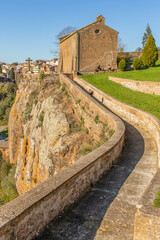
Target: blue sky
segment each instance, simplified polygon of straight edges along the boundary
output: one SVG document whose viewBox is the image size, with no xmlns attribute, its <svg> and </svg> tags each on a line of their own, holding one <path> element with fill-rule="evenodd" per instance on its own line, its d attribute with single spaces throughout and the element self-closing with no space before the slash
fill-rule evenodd
<svg viewBox="0 0 160 240">
<path fill-rule="evenodd" d="M 73 26 L 78 29 L 95 21 L 96 17 L 101 14 L 106 18 L 106 25 L 118 31 L 120 37 L 126 45 L 126 51 L 133 51 L 141 45 L 143 34 L 146 28 L 147 23 L 149 23 L 154 37 L 156 41 L 157 46 L 160 46 L 160 23 L 159 19 L 160 5 L 160 0 L 156 0 L 152 1 L 148 0 L 136 0 L 132 1 L 126 0 L 79 0 L 81 1 L 65 0 L 58 1 L 52 0 L 1 0 L 1 23 L 0 46 L 0 61 L 11 63 L 15 61 L 24 62 L 26 58 L 30 57 L 34 60 L 39 59 L 52 59 L 54 55 L 50 52 L 55 48 L 55 36 L 64 28 L 68 26 Z"/>
</svg>

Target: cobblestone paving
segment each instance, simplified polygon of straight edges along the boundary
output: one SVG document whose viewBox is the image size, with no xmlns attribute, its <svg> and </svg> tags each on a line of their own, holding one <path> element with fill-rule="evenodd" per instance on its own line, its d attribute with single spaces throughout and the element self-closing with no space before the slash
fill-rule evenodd
<svg viewBox="0 0 160 240">
<path fill-rule="evenodd" d="M 143 137 L 137 129 L 128 123 L 125 123 L 126 127 L 126 133 L 125 146 L 119 160 L 103 178 L 94 186 L 91 189 L 83 198 L 70 209 L 62 214 L 55 220 L 47 226 L 44 232 L 34 240 L 91 240 L 95 239 L 99 240 L 112 239 L 118 240 L 133 239 L 133 222 L 135 211 L 135 205 L 143 193 L 143 190 L 138 188 L 138 184 L 133 187 L 141 191 L 141 192 L 130 189 L 121 191 L 122 186 L 127 179 L 134 169 L 136 165 L 143 155 L 145 149 Z M 146 135 L 146 136 L 150 141 L 150 136 Z M 126 199 L 127 202 L 120 201 Z M 155 164 L 152 168 L 156 168 Z M 109 211 L 109 218 L 107 215 Z M 153 142 L 154 148 L 156 148 L 154 144 Z M 134 182 L 133 179 L 130 180 Z"/>
</svg>

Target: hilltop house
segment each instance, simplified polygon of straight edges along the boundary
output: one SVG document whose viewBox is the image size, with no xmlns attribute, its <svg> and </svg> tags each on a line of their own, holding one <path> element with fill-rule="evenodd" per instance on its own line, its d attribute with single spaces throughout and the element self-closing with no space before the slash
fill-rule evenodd
<svg viewBox="0 0 160 240">
<path fill-rule="evenodd" d="M 65 73 L 81 73 L 94 72 L 98 66 L 103 69 L 112 68 L 117 69 L 117 44 L 118 32 L 115 30 L 105 25 L 105 18 L 101 15 L 96 18 L 96 21 L 68 35 L 64 36 L 59 39 L 59 71 Z"/>
</svg>

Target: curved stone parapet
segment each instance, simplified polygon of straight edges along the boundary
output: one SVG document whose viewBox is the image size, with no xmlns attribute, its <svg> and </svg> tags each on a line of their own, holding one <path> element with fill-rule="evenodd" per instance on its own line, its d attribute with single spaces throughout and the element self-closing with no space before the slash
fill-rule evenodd
<svg viewBox="0 0 160 240">
<path fill-rule="evenodd" d="M 155 140 L 157 144 L 158 152 L 158 158 L 159 168 L 160 166 L 160 120 L 150 114 L 123 103 L 111 97 L 95 87 L 82 79 L 78 77 L 75 77 L 75 81 L 85 89 L 89 92 L 93 90 L 93 96 L 101 102 L 103 101 L 103 104 L 108 107 L 108 108 L 119 116 L 127 120 L 132 123 L 135 123 L 141 127 L 148 131 Z"/>
<path fill-rule="evenodd" d="M 71 205 L 81 197 L 84 193 L 90 189 L 91 185 L 98 181 L 107 170 L 111 167 L 113 162 L 116 161 L 121 152 L 124 141 L 125 127 L 123 122 L 116 116 L 95 100 L 87 93 L 79 87 L 71 80 L 64 75 L 60 75 L 60 79 L 62 83 L 64 82 L 70 94 L 76 98 L 80 98 L 88 104 L 89 108 L 91 108 L 95 114 L 99 114 L 107 123 L 108 121 L 114 130 L 114 133 L 108 141 L 101 146 L 85 156 L 81 158 L 76 162 L 65 169 L 53 177 L 8 203 L 0 207 L 0 240 L 23 239 L 31 239 L 44 229 L 48 223 L 67 207 Z"/>
<path fill-rule="evenodd" d="M 160 222 L 160 214 L 159 209 L 153 208 L 153 203 L 156 193 L 159 188 L 159 180 L 160 172 L 155 173 L 160 165 L 160 120 L 150 114 L 145 112 L 122 103 L 109 96 L 103 92 L 93 86 L 82 79 L 75 77 L 75 81 L 85 89 L 89 92 L 93 91 L 93 96 L 101 102 L 103 98 L 103 104 L 107 106 L 111 110 L 119 116 L 128 121 L 134 125 L 136 124 L 138 128 L 142 129 L 144 137 L 145 143 L 145 152 L 142 158 L 137 166 L 122 188 L 117 198 L 119 200 L 113 201 L 112 208 L 115 208 L 116 201 L 120 204 L 121 194 L 123 198 L 123 193 L 126 193 L 127 186 L 129 186 L 129 192 L 133 181 L 133 177 L 135 180 L 137 172 L 140 173 L 139 169 L 140 165 L 144 166 L 148 163 L 152 164 L 152 160 L 156 163 L 158 159 L 157 169 L 155 169 L 150 176 L 150 179 L 146 185 L 143 190 L 142 195 L 137 205 L 137 210 L 135 215 L 134 232 L 132 235 L 134 235 L 134 240 L 149 239 L 147 240 L 158 239 L 160 238 L 159 230 L 160 230 L 159 224 Z M 105 228 L 104 224 L 108 224 L 107 220 L 110 213 L 106 213 L 106 222 L 105 217 L 100 230 L 97 235 L 96 240 L 102 239 L 101 232 Z M 145 131 L 149 133 L 155 141 L 156 145 L 156 150 L 154 149 L 152 141 L 149 137 L 145 137 Z M 124 238 L 118 238 L 120 239 L 133 239 L 133 236 L 129 236 Z M 157 157 L 153 157 L 154 151 L 158 152 Z M 144 172 L 148 177 L 148 172 Z"/>
<path fill-rule="evenodd" d="M 120 84 L 127 88 L 132 89 L 132 90 L 141 92 L 151 94 L 160 95 L 160 82 L 148 81 L 141 81 L 122 78 L 114 77 L 109 76 L 108 79 L 112 81 Z"/>
</svg>

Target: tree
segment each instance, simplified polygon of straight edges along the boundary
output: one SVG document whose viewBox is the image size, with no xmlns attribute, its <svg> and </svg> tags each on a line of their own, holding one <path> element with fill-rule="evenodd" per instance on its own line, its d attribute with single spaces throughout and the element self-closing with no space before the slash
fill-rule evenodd
<svg viewBox="0 0 160 240">
<path fill-rule="evenodd" d="M 0 64 L 0 73 L 2 73 L 2 68 Z"/>
<path fill-rule="evenodd" d="M 55 41 L 56 46 L 55 50 L 51 51 L 56 59 L 59 55 L 59 49 L 58 51 L 59 47 L 58 49 L 59 43 L 59 38 L 64 37 L 62 36 L 68 35 L 76 30 L 76 27 L 71 26 L 67 26 L 69 27 L 66 27 L 59 32 L 56 36 L 56 43 Z"/>
<path fill-rule="evenodd" d="M 142 52 L 144 50 L 140 47 L 139 47 L 134 51 L 137 52 Z"/>
<path fill-rule="evenodd" d="M 13 81 L 15 78 L 14 68 L 11 68 L 10 73 L 10 77 Z"/>
<path fill-rule="evenodd" d="M 155 41 L 152 34 L 148 37 L 148 38 L 147 42 L 143 50 L 143 62 L 144 66 L 149 67 L 154 66 L 156 61 L 158 60 L 158 51 L 156 46 Z"/>
<path fill-rule="evenodd" d="M 147 24 L 146 31 L 143 36 L 142 41 L 142 45 L 144 49 L 144 45 L 145 46 L 149 36 L 152 34 L 151 28 L 150 28 L 149 24 Z"/>
<path fill-rule="evenodd" d="M 77 29 L 76 28 L 71 26 L 69 26 L 65 28 L 60 31 L 56 36 L 57 40 L 58 39 L 73 32 Z"/>
<path fill-rule="evenodd" d="M 18 62 L 13 62 L 11 65 L 17 66 L 18 64 Z"/>
<path fill-rule="evenodd" d="M 119 53 L 120 53 L 124 52 L 125 48 L 125 45 L 120 37 L 118 37 L 118 50 L 117 48 L 118 52 Z"/>
</svg>

